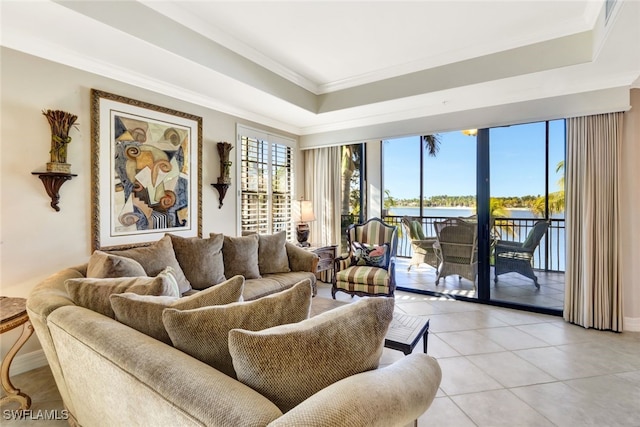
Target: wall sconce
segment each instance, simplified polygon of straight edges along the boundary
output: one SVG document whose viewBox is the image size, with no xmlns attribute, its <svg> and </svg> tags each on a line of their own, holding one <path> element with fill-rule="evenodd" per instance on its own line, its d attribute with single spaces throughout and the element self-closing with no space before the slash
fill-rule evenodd
<svg viewBox="0 0 640 427">
<path fill-rule="evenodd" d="M 461 131 L 464 135 L 469 136 L 476 136 L 478 131 L 477 129 L 466 129 L 468 130 L 463 130 Z"/>
<path fill-rule="evenodd" d="M 78 175 L 70 173 L 70 169 L 71 165 L 67 163 L 67 147 L 71 140 L 69 133 L 72 128 L 77 128 L 76 120 L 77 116 L 67 112 L 59 110 L 47 110 L 42 112 L 49 122 L 51 130 L 51 140 L 50 161 L 46 165 L 46 172 L 31 172 L 40 178 L 51 201 L 50 206 L 57 212 L 61 210 L 58 204 L 60 200 L 59 191 L 62 185 Z"/>
<path fill-rule="evenodd" d="M 301 199 L 299 202 L 300 204 L 300 220 L 298 224 L 296 232 L 297 234 L 298 246 L 305 247 L 309 247 L 310 243 L 307 241 L 309 236 L 309 227 L 308 222 L 315 221 L 315 214 L 314 216 L 312 201 L 306 201 Z"/>
<path fill-rule="evenodd" d="M 232 162 L 228 160 L 230 152 L 233 148 L 233 145 L 227 142 L 217 142 L 217 148 L 220 159 L 220 175 L 218 178 L 217 183 L 211 184 L 219 192 L 219 210 L 223 205 L 223 200 L 231 183 L 231 175 L 230 177 Z"/>
</svg>

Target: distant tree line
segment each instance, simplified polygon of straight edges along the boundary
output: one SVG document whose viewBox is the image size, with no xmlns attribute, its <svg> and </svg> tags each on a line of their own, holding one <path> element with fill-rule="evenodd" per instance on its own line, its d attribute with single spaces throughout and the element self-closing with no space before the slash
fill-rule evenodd
<svg viewBox="0 0 640 427">
<path fill-rule="evenodd" d="M 502 209 L 524 208 L 540 214 L 544 212 L 544 196 L 538 195 L 528 195 L 524 196 L 496 197 L 491 198 L 493 204 Z M 476 208 L 476 195 L 457 196 L 438 195 L 430 197 L 424 199 L 424 207 L 459 207 Z M 549 203 L 551 212 L 560 212 L 564 210 L 564 191 L 549 194 Z M 385 203 L 386 208 L 393 206 L 415 207 L 419 207 L 419 198 L 409 198 L 405 199 L 391 198 L 392 203 Z M 385 201 L 389 200 L 390 195 L 387 189 Z"/>
</svg>

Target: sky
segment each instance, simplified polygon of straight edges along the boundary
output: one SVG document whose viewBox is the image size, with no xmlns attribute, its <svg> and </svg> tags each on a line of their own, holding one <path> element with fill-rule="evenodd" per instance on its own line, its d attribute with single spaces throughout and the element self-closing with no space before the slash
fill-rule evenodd
<svg viewBox="0 0 640 427">
<path fill-rule="evenodd" d="M 490 191 L 492 197 L 504 197 L 530 195 L 539 196 L 545 192 L 545 122 L 534 123 L 490 129 Z M 425 183 L 424 194 L 426 198 L 436 195 L 460 196 L 476 194 L 476 138 L 455 131 L 440 134 L 440 149 L 435 158 L 425 155 Z M 418 136 L 386 140 L 383 144 L 384 173 L 383 178 L 385 190 L 389 190 L 392 197 L 399 199 L 419 197 L 420 185 L 419 168 L 420 144 Z M 559 190 L 557 182 L 562 173 L 556 173 L 556 166 L 564 157 L 564 120 L 550 121 L 549 138 L 550 142 L 549 153 L 550 164 L 549 183 L 549 192 Z"/>
</svg>

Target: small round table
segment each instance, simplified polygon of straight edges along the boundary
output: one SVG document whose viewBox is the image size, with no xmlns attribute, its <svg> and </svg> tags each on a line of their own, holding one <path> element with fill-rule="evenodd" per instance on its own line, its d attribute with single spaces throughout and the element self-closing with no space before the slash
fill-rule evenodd
<svg viewBox="0 0 640 427">
<path fill-rule="evenodd" d="M 22 298 L 6 297 L 2 296 L 0 299 L 0 334 L 11 330 L 24 324 L 22 333 L 19 338 L 11 348 L 3 360 L 0 369 L 2 388 L 8 394 L 0 399 L 0 403 L 4 403 L 8 401 L 15 401 L 19 403 L 21 410 L 26 410 L 30 408 L 31 404 L 31 398 L 27 395 L 14 387 L 9 378 L 9 372 L 11 363 L 16 354 L 33 333 L 33 327 L 30 322 L 26 309 L 26 299 Z"/>
</svg>

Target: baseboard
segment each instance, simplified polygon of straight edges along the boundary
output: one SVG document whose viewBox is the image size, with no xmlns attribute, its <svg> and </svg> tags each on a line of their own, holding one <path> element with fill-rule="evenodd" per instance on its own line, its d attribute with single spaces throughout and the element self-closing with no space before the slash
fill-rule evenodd
<svg viewBox="0 0 640 427">
<path fill-rule="evenodd" d="M 16 356 L 11 364 L 10 371 L 11 376 L 20 374 L 49 364 L 46 358 L 42 349 L 22 355 Z"/>
<path fill-rule="evenodd" d="M 633 318 L 629 317 L 623 317 L 623 331 L 632 332 L 640 332 L 640 317 Z"/>
</svg>

